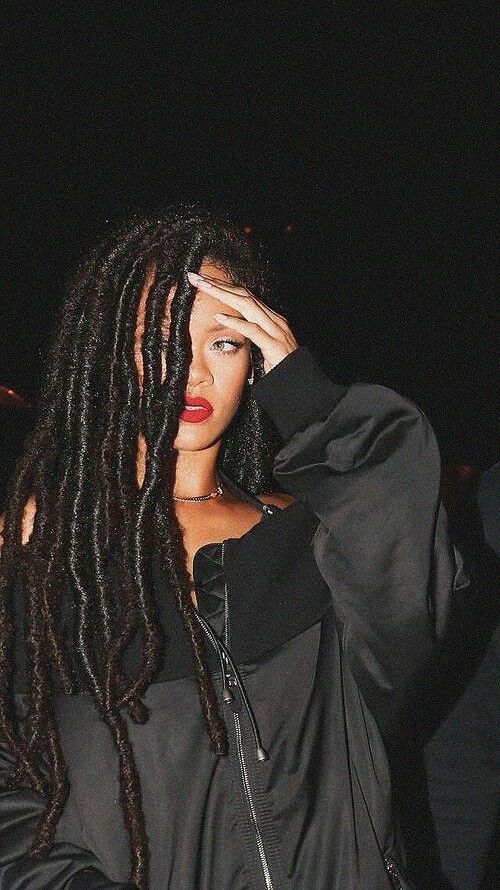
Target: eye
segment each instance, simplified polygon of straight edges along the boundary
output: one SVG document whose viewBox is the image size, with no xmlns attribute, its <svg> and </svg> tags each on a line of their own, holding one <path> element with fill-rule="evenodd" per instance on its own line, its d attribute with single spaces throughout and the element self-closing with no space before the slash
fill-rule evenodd
<svg viewBox="0 0 500 890">
<path fill-rule="evenodd" d="M 215 340 L 211 348 L 215 348 L 215 351 L 219 351 L 225 353 L 234 353 L 238 351 L 244 344 L 244 342 L 228 338 Z M 220 344 L 224 345 L 225 344 L 231 347 L 226 349 L 220 347 Z"/>
<path fill-rule="evenodd" d="M 245 345 L 245 341 L 239 341 L 229 338 L 225 338 L 214 341 L 211 348 L 213 348 L 217 351 L 228 354 L 236 352 Z M 163 340 L 160 342 L 161 350 L 163 351 L 167 348 L 168 340 Z M 225 344 L 229 348 L 223 348 Z"/>
</svg>

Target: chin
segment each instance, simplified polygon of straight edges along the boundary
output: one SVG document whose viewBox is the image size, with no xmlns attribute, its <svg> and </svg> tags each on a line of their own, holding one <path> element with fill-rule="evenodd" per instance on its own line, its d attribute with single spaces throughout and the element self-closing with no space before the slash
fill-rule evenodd
<svg viewBox="0 0 500 890">
<path fill-rule="evenodd" d="M 173 444 L 175 449 L 194 452 L 203 450 L 212 446 L 221 439 L 222 433 L 214 433 L 211 435 L 206 432 L 203 434 L 190 433 L 186 434 L 183 430 L 176 438 Z"/>
</svg>

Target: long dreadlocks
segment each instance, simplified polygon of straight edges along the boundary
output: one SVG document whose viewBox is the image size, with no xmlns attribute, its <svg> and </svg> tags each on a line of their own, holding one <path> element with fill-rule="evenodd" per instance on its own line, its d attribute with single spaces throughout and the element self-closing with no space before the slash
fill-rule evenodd
<svg viewBox="0 0 500 890">
<path fill-rule="evenodd" d="M 155 615 L 154 596 L 145 561 L 146 546 L 153 544 L 160 554 L 191 649 L 201 705 L 211 749 L 218 758 L 227 752 L 227 736 L 207 666 L 203 637 L 194 615 L 181 532 L 173 509 L 172 494 L 176 436 L 190 365 L 189 317 L 195 293 L 185 275 L 208 259 L 227 271 L 235 281 L 267 299 L 264 273 L 239 229 L 191 207 L 126 223 L 97 247 L 77 272 L 58 317 L 36 421 L 8 487 L 0 571 L 0 729 L 13 753 L 16 763 L 6 782 L 11 789 L 27 786 L 45 798 L 45 807 L 28 853 L 41 858 L 51 850 L 58 821 L 69 793 L 68 773 L 59 737 L 54 704 L 55 688 L 69 694 L 88 689 L 118 751 L 121 806 L 130 841 L 132 882 L 141 890 L 148 887 L 148 843 L 141 801 L 141 789 L 123 709 L 137 725 L 147 722 L 149 714 L 142 696 L 159 667 L 161 632 Z M 235 417 L 224 435 L 218 459 L 220 469 L 249 491 L 273 490 L 272 461 L 277 446 L 275 436 L 246 388 Z M 19 594 L 23 600 L 26 665 L 26 711 L 21 721 L 14 705 L 14 600 Z M 147 298 L 142 353 L 144 370 L 142 397 L 133 354 L 139 303 L 149 275 L 152 279 Z M 134 677 L 126 677 L 122 657 L 132 636 L 141 635 L 140 664 Z M 165 382 L 161 379 L 162 324 L 171 287 L 177 287 L 171 304 Z M 73 638 L 67 647 L 61 626 L 61 605 L 68 595 L 75 613 Z M 30 542 L 22 546 L 22 529 L 25 506 L 34 497 L 36 510 Z M 138 437 L 146 441 L 146 466 L 142 486 L 136 481 Z M 256 379 L 263 374 L 262 354 L 252 346 Z M 111 552 L 116 554 L 111 574 L 107 569 Z"/>
</svg>

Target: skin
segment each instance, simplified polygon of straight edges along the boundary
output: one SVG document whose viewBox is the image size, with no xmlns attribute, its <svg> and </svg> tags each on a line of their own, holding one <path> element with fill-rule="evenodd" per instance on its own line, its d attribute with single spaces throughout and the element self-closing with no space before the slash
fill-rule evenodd
<svg viewBox="0 0 500 890">
<path fill-rule="evenodd" d="M 210 417 L 198 425 L 180 420 L 178 433 L 173 444 L 178 453 L 175 473 L 174 494 L 182 497 L 214 490 L 214 470 L 222 434 L 236 413 L 250 368 L 250 344 L 248 338 L 216 320 L 213 315 L 226 307 L 218 300 L 199 291 L 195 298 L 190 318 L 189 330 L 191 341 L 192 357 L 186 389 L 187 395 L 205 397 L 215 409 Z M 144 287 L 139 306 L 135 340 L 135 359 L 141 393 L 143 379 L 141 346 L 144 327 L 144 319 L 148 294 L 154 280 L 154 274 L 150 273 Z M 137 467 L 138 483 L 143 484 L 146 443 L 142 437 L 139 442 Z M 229 282 L 228 274 L 206 262 L 201 268 L 206 274 L 217 275 L 222 281 Z M 173 289 L 168 298 L 163 330 L 164 340 L 168 338 L 169 311 L 173 296 Z M 166 378 L 165 355 L 162 355 L 162 381 Z M 234 340 L 238 345 L 232 344 L 227 340 Z"/>
<path fill-rule="evenodd" d="M 250 369 L 250 341 L 262 351 L 266 373 L 298 346 L 286 320 L 254 297 L 244 288 L 235 286 L 224 270 L 208 262 L 203 262 L 199 274 L 189 273 L 190 282 L 197 288 L 190 319 L 189 331 L 191 339 L 192 357 L 186 391 L 188 395 L 205 397 L 213 407 L 213 412 L 207 420 L 197 424 L 181 421 L 174 445 L 177 451 L 173 494 L 182 497 L 200 495 L 215 490 L 217 484 L 216 463 L 222 436 L 237 410 Z M 174 507 L 183 535 L 187 569 L 191 578 L 194 553 L 202 544 L 230 537 L 239 537 L 260 520 L 260 511 L 224 492 L 222 497 L 204 502 L 175 502 Z M 142 360 L 140 354 L 147 295 L 154 279 L 152 272 L 145 284 L 139 308 L 136 335 L 136 362 L 140 388 L 142 384 Z M 286 495 L 260 495 L 261 501 L 282 507 L 290 505 L 292 499 Z M 141 440 L 138 449 L 137 474 L 140 485 L 144 476 L 145 441 Z M 173 295 L 172 291 L 167 304 L 164 332 L 167 337 L 169 307 Z M 238 347 L 227 341 L 235 340 Z"/>
<path fill-rule="evenodd" d="M 222 435 L 236 413 L 250 369 L 250 341 L 261 350 L 266 374 L 296 348 L 298 344 L 285 318 L 271 309 L 243 288 L 234 285 L 225 270 L 205 261 L 199 270 L 200 274 L 188 273 L 190 283 L 197 288 L 191 314 L 189 328 L 192 350 L 192 358 L 186 390 L 187 395 L 205 397 L 215 409 L 208 419 L 200 423 L 179 422 L 179 429 L 174 444 L 177 454 L 174 482 L 174 495 L 183 497 L 204 494 L 214 490 L 217 485 L 216 463 Z M 230 537 L 240 537 L 260 520 L 260 511 L 224 492 L 222 497 L 203 502 L 175 502 L 174 507 L 183 535 L 187 569 L 192 581 L 192 566 L 194 553 L 202 544 Z M 143 366 L 141 349 L 147 297 L 154 280 L 153 268 L 145 281 L 138 312 L 134 346 L 135 360 L 140 389 L 142 393 Z M 29 540 L 36 510 L 36 503 L 33 495 L 26 504 L 23 525 L 23 545 Z M 140 486 L 144 478 L 146 443 L 140 436 L 137 452 L 137 479 Z M 264 502 L 286 508 L 293 500 L 289 495 L 274 494 L 258 496 Z M 164 339 L 168 336 L 169 310 L 173 294 L 172 290 L 167 303 L 164 325 Z M 163 380 L 166 369 L 163 357 Z M 0 533 L 4 524 L 0 516 Z"/>
</svg>

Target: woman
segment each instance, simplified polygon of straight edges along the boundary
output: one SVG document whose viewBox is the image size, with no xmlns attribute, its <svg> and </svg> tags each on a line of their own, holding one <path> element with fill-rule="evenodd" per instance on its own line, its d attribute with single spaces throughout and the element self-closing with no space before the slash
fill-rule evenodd
<svg viewBox="0 0 500 890">
<path fill-rule="evenodd" d="M 460 580 L 438 495 L 439 457 L 432 428 L 416 406 L 381 386 L 341 386 L 329 380 L 306 348 L 299 346 L 284 317 L 271 309 L 262 271 L 237 229 L 192 209 L 132 222 L 98 247 L 77 274 L 60 317 L 37 422 L 11 482 L 3 529 L 0 717 L 3 741 L 0 855 L 0 888 L 232 888 L 336 888 L 358 890 L 408 886 L 402 875 L 403 855 L 392 810 L 388 752 L 398 747 L 415 701 L 416 683 L 435 653 L 446 626 L 449 596 Z"/>
</svg>

